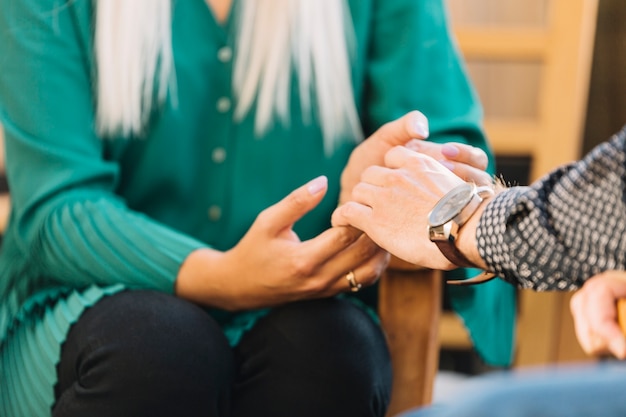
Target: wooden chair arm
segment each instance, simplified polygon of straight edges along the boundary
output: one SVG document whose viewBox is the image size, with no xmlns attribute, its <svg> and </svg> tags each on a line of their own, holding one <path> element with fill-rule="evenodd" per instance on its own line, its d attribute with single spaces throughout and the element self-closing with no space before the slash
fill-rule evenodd
<svg viewBox="0 0 626 417">
<path fill-rule="evenodd" d="M 391 355 L 393 371 L 393 386 L 390 406 L 387 415 L 392 416 L 412 408 L 429 404 L 432 400 L 433 386 L 438 367 L 439 348 L 438 337 L 439 320 L 441 312 L 441 271 L 426 269 L 395 259 L 394 259 L 381 279 L 379 286 L 379 314 L 387 339 Z"/>
</svg>

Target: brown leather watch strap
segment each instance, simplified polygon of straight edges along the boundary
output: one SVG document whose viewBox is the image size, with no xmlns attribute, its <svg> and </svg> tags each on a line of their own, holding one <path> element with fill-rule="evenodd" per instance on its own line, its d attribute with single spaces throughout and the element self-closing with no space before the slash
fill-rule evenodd
<svg viewBox="0 0 626 417">
<path fill-rule="evenodd" d="M 451 262 L 455 265 L 461 267 L 475 267 L 456 247 L 453 241 L 443 240 L 434 240 L 435 244 L 436 244 L 443 255 Z"/>
<path fill-rule="evenodd" d="M 479 274 L 475 276 L 465 279 L 458 279 L 446 280 L 446 284 L 454 285 L 459 286 L 466 286 L 480 284 L 494 279 L 497 275 L 491 272 L 484 271 Z"/>
</svg>

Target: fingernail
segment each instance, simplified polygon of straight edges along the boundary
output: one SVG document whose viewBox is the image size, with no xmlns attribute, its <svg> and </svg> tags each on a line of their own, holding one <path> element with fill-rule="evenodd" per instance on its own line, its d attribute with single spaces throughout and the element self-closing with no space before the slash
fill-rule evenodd
<svg viewBox="0 0 626 417">
<path fill-rule="evenodd" d="M 429 135 L 429 130 L 428 121 L 425 116 L 424 116 L 420 114 L 415 123 L 416 132 L 423 138 L 427 138 Z"/>
<path fill-rule="evenodd" d="M 459 149 L 455 145 L 449 144 L 444 144 L 441 149 L 441 153 L 445 156 L 451 158 L 452 158 L 456 157 L 459 153 Z"/>
<path fill-rule="evenodd" d="M 443 160 L 439 161 L 442 165 L 452 171 L 453 171 L 455 166 L 452 162 L 446 160 Z"/>
<path fill-rule="evenodd" d="M 312 195 L 314 195 L 325 189 L 327 186 L 327 181 L 328 181 L 326 176 L 321 176 L 312 180 L 308 183 L 307 188 L 308 192 Z"/>
</svg>

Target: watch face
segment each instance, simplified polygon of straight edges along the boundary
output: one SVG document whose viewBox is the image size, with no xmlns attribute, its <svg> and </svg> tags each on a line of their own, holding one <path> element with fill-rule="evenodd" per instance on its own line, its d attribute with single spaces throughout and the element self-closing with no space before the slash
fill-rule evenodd
<svg viewBox="0 0 626 417">
<path fill-rule="evenodd" d="M 458 215 L 465 206 L 469 203 L 473 196 L 474 187 L 470 184 L 465 183 L 455 188 L 448 193 L 438 202 L 429 215 L 428 220 L 430 226 L 439 226 L 451 220 Z"/>
</svg>

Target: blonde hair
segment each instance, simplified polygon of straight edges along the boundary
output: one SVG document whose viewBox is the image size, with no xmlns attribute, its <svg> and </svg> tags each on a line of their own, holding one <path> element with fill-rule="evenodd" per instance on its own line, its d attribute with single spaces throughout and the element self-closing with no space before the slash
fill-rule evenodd
<svg viewBox="0 0 626 417">
<path fill-rule="evenodd" d="M 233 92 L 238 101 L 233 113 L 236 121 L 244 118 L 256 101 L 255 132 L 260 136 L 264 135 L 276 120 L 288 126 L 290 117 L 290 82 L 293 68 L 298 75 L 298 87 L 303 120 L 310 124 L 312 112 L 318 113 L 326 151 L 332 151 L 339 141 L 351 138 L 358 142 L 362 137 L 351 81 L 350 53 L 354 42 L 354 31 L 345 0 L 242 0 L 237 20 L 238 31 L 234 61 Z M 102 134 L 140 134 L 155 101 L 163 102 L 168 92 L 175 99 L 175 78 L 171 40 L 171 0 L 97 0 L 95 44 L 97 64 L 97 129 Z M 317 104 L 316 109 L 312 109 L 313 95 Z"/>
</svg>

